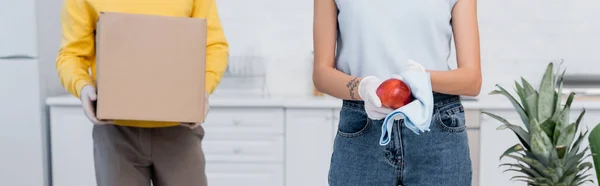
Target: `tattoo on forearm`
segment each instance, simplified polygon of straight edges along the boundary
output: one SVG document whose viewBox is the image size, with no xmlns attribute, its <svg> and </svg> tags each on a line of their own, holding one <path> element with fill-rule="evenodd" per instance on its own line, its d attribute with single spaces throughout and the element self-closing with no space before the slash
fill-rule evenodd
<svg viewBox="0 0 600 186">
<path fill-rule="evenodd" d="M 349 92 L 351 99 L 356 100 L 358 100 L 358 98 L 356 98 L 354 91 L 358 86 L 360 82 L 356 76 L 355 78 L 349 81 L 346 86 L 349 90 Z"/>
</svg>

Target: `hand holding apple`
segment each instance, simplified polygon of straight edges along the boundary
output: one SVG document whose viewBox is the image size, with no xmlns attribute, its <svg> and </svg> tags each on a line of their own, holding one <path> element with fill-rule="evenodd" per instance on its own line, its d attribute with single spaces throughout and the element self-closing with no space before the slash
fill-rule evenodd
<svg viewBox="0 0 600 186">
<path fill-rule="evenodd" d="M 399 108 L 411 102 L 412 98 L 411 91 L 408 85 L 398 78 L 391 78 L 386 80 L 380 84 L 376 91 L 377 96 L 381 99 L 382 106 L 394 109 L 394 110 Z"/>
</svg>

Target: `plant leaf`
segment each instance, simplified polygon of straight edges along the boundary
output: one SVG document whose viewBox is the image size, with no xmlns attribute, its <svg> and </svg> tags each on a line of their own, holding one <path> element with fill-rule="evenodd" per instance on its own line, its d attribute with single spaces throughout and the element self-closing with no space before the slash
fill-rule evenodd
<svg viewBox="0 0 600 186">
<path fill-rule="evenodd" d="M 571 157 L 576 155 L 579 151 L 580 146 L 582 141 L 585 137 L 589 131 L 584 131 L 586 132 L 581 133 L 577 139 L 573 144 L 573 145 L 569 153 L 568 157 Z"/>
<path fill-rule="evenodd" d="M 565 157 L 567 148 L 566 146 L 556 146 L 556 151 L 559 159 L 563 159 Z"/>
<path fill-rule="evenodd" d="M 546 119 L 540 126 L 540 128 L 544 131 L 547 136 L 553 136 L 555 130 L 556 124 L 554 121 L 549 118 L 550 119 Z"/>
<path fill-rule="evenodd" d="M 569 125 L 562 130 L 561 129 L 561 134 L 558 139 L 557 144 L 557 146 L 563 146 L 570 147 L 575 137 L 576 131 L 575 132 L 576 123 L 573 123 Z M 566 149 L 569 150 L 569 148 Z"/>
<path fill-rule="evenodd" d="M 536 156 L 538 159 L 546 164 L 548 164 L 549 160 L 551 157 L 551 151 L 555 151 L 554 146 L 549 138 L 543 131 L 540 127 L 540 126 L 535 119 L 530 122 L 532 127 L 532 131 L 530 132 L 531 140 L 530 139 L 531 146 L 531 150 L 534 156 Z"/>
<path fill-rule="evenodd" d="M 537 108 L 538 94 L 529 83 L 525 79 L 521 78 L 523 85 L 525 98 L 525 102 L 527 106 L 525 109 L 530 120 L 533 118 L 537 118 Z"/>
<path fill-rule="evenodd" d="M 597 124 L 592 130 L 588 138 L 589 143 L 593 161 L 594 163 L 595 170 L 597 175 L 597 178 L 600 182 L 600 124 Z"/>
<path fill-rule="evenodd" d="M 520 161 L 526 164 L 536 171 L 536 172 L 541 174 L 543 177 L 552 178 L 552 180 L 558 180 L 558 178 L 554 169 L 544 166 L 544 164 L 539 161 L 538 160 L 525 157 L 521 157 L 510 155 L 506 155 L 509 157 L 511 157 Z"/>
<path fill-rule="evenodd" d="M 510 167 L 502 172 L 506 172 L 510 171 L 523 173 L 529 176 L 534 177 L 541 177 L 541 175 L 536 171 L 530 168 L 520 164 L 510 163 L 505 163 L 500 165 L 501 166 L 508 166 Z M 519 168 L 521 169 L 514 169 L 514 167 Z"/>
<path fill-rule="evenodd" d="M 555 144 L 556 146 L 559 137 L 561 136 L 561 132 L 559 128 L 560 127 L 555 127 L 553 135 L 553 140 L 552 138 L 553 144 Z"/>
<path fill-rule="evenodd" d="M 542 78 L 542 81 L 540 85 L 537 105 L 538 109 L 538 113 L 537 117 L 538 121 L 543 121 L 551 117 L 553 112 L 555 108 L 556 102 L 554 102 L 554 83 L 552 79 L 553 63 L 549 63 L 545 72 Z"/>
<path fill-rule="evenodd" d="M 592 175 L 588 174 L 586 175 L 577 175 L 574 180 L 573 179 L 572 185 L 580 185 L 588 181 L 592 182 L 593 184 L 593 181 L 588 179 L 587 178 Z"/>
<path fill-rule="evenodd" d="M 509 148 L 500 156 L 500 160 L 506 155 L 516 152 L 524 151 L 523 146 L 521 144 L 517 144 Z"/>
<path fill-rule="evenodd" d="M 578 153 L 575 155 L 567 158 L 564 165 L 565 165 L 565 169 L 568 175 L 569 174 L 578 172 L 577 166 L 583 159 L 587 157 L 587 156 L 584 157 L 588 148 L 586 146 L 582 152 Z"/>
<path fill-rule="evenodd" d="M 496 94 L 500 94 L 505 96 L 511 103 L 519 115 L 524 125 L 528 128 L 529 122 L 528 124 L 529 118 L 525 112 L 525 111 L 521 104 L 508 92 L 501 86 L 500 85 L 496 85 L 496 86 L 499 90 L 492 91 L 490 94 L 494 95 Z"/>
<path fill-rule="evenodd" d="M 575 123 L 576 123 L 576 131 L 577 131 L 581 121 L 586 111 L 586 109 L 584 108 L 578 117 Z"/>
<path fill-rule="evenodd" d="M 506 119 L 503 118 L 494 114 L 487 112 L 481 112 L 503 123 L 505 127 L 509 128 L 510 129 L 516 134 L 520 141 L 526 149 L 530 149 L 529 139 L 530 139 L 529 133 L 528 133 L 523 129 L 519 126 L 514 125 L 509 123 Z"/>
</svg>

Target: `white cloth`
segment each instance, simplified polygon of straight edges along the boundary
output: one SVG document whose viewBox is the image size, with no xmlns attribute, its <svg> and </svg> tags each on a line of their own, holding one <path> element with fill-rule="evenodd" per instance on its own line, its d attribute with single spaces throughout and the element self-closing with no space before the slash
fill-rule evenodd
<svg viewBox="0 0 600 186">
<path fill-rule="evenodd" d="M 383 146 L 389 143 L 392 131 L 393 124 L 395 120 L 403 119 L 404 125 L 416 134 L 423 132 L 429 131 L 429 129 L 433 112 L 433 94 L 431 84 L 430 76 L 419 63 L 409 60 L 408 65 L 404 68 L 400 75 L 402 76 L 404 82 L 408 85 L 415 100 L 404 106 L 393 111 L 386 116 L 382 126 L 382 132 L 379 144 Z"/>
</svg>

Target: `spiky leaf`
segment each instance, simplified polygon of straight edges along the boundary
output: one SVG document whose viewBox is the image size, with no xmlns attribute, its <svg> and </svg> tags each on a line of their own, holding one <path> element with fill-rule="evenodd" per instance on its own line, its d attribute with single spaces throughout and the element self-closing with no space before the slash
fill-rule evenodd
<svg viewBox="0 0 600 186">
<path fill-rule="evenodd" d="M 529 141 L 530 137 L 528 133 L 525 130 L 518 126 L 514 125 L 510 123 L 505 119 L 501 117 L 491 113 L 487 112 L 481 112 L 503 123 L 504 124 L 503 126 L 510 129 L 516 134 L 520 141 L 526 149 L 529 149 L 530 147 Z M 501 129 L 503 128 L 498 128 Z"/>
<path fill-rule="evenodd" d="M 510 93 L 505 90 L 502 86 L 496 85 L 496 87 L 500 90 L 495 90 L 490 93 L 491 95 L 500 94 L 505 96 L 511 103 L 519 115 L 524 125 L 528 128 L 528 123 L 529 119 L 522 106 Z"/>
<path fill-rule="evenodd" d="M 566 156 L 567 148 L 566 146 L 557 146 L 556 149 L 557 155 L 558 153 L 558 158 L 562 159 Z"/>
<path fill-rule="evenodd" d="M 556 124 L 553 120 L 549 119 L 546 119 L 540 126 L 540 128 L 545 132 L 547 136 L 553 136 L 555 130 Z"/>
<path fill-rule="evenodd" d="M 530 134 L 531 136 L 531 150 L 534 155 L 543 162 L 548 162 L 550 158 L 551 152 L 552 151 L 554 151 L 554 147 L 551 141 L 548 136 L 544 133 L 540 126 L 535 119 L 530 122 L 530 123 L 532 127 L 532 130 Z"/>
<path fill-rule="evenodd" d="M 500 157 L 501 160 L 504 156 L 505 156 L 512 153 L 519 152 L 524 150 L 522 145 L 521 144 L 517 144 L 507 149 Z"/>
<path fill-rule="evenodd" d="M 538 121 L 543 121 L 552 116 L 552 114 L 554 111 L 555 104 L 554 97 L 554 83 L 552 80 L 553 63 L 549 63 L 547 67 L 546 71 L 543 76 L 542 81 L 540 85 L 537 105 L 538 109 L 537 108 L 538 113 L 537 118 Z"/>
<path fill-rule="evenodd" d="M 570 147 L 575 137 L 576 133 L 575 129 L 576 125 L 576 123 L 573 123 L 569 125 L 562 130 L 561 129 L 561 134 L 558 139 L 557 144 L 557 146 L 566 146 L 567 148 Z"/>
<path fill-rule="evenodd" d="M 499 166 L 508 166 L 510 167 L 502 172 L 506 172 L 510 171 L 523 173 L 529 176 L 534 177 L 541 177 L 541 175 L 536 171 L 535 170 L 523 165 L 519 164 L 504 163 Z M 514 167 L 519 168 L 521 169 L 514 169 Z"/>
<path fill-rule="evenodd" d="M 533 118 L 537 118 L 537 108 L 538 94 L 533 88 L 526 80 L 522 78 L 523 88 L 524 89 L 525 103 L 526 107 L 524 108 L 528 116 L 529 116 L 530 120 Z"/>
<path fill-rule="evenodd" d="M 583 117 L 586 111 L 586 109 L 584 108 L 578 117 L 575 123 L 576 123 L 576 130 L 578 130 L 578 128 Z"/>
</svg>

